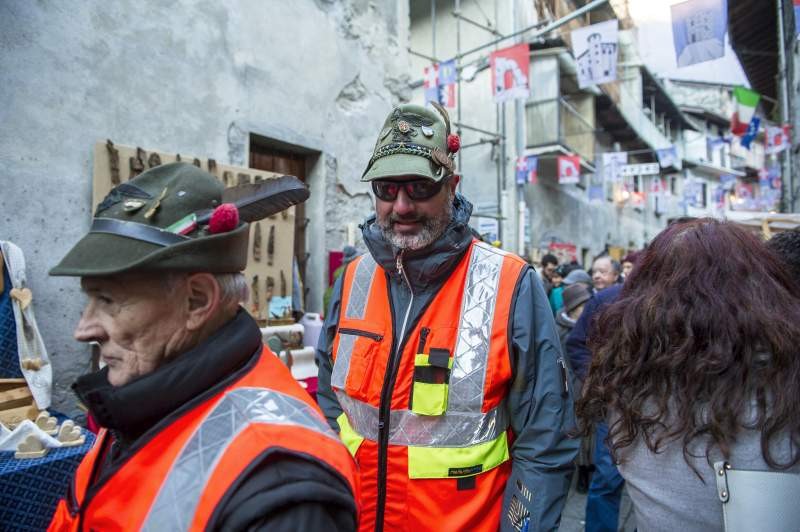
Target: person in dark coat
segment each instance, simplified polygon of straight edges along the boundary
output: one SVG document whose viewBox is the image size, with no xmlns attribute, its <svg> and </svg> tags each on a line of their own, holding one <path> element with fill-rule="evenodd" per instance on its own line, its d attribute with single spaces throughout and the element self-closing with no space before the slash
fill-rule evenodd
<svg viewBox="0 0 800 532">
<path fill-rule="evenodd" d="M 585 304 L 592 296 L 588 287 L 582 283 L 575 283 L 566 287 L 563 291 L 563 306 L 556 311 L 555 317 L 562 348 L 562 353 L 566 353 L 566 344 L 567 338 L 583 312 Z"/>
<path fill-rule="evenodd" d="M 563 354 L 566 353 L 566 342 L 568 337 L 584 310 L 586 302 L 590 300 L 592 296 L 589 286 L 581 282 L 576 282 L 563 289 L 563 307 L 557 310 L 555 317 Z M 592 467 L 592 438 L 582 438 L 580 451 L 576 459 L 577 475 L 576 489 L 580 493 L 587 493 Z M 575 390 L 581 390 L 577 386 Z"/>
<path fill-rule="evenodd" d="M 586 506 L 586 532 L 617 532 L 622 490 L 624 481 L 613 462 L 610 452 L 604 441 L 608 430 L 607 424 L 598 423 L 594 435 L 593 463 L 595 468 L 589 488 Z M 581 386 L 586 379 L 592 356 L 587 345 L 587 339 L 590 335 L 594 326 L 593 319 L 606 306 L 614 302 L 619 296 L 623 288 L 623 284 L 613 284 L 608 288 L 599 291 L 587 302 L 582 315 L 569 335 L 566 344 L 566 355 Z"/>
</svg>

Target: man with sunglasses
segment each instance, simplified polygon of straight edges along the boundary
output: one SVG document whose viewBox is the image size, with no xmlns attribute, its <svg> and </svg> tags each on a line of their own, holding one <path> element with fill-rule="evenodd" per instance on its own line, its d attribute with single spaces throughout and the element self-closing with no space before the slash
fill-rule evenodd
<svg viewBox="0 0 800 532">
<path fill-rule="evenodd" d="M 460 145 L 444 108 L 403 104 L 388 115 L 361 180 L 370 182 L 375 196 L 375 213 L 361 226 L 368 253 L 353 260 L 336 283 L 317 351 L 319 371 L 318 399 L 324 413 L 358 462 L 361 488 L 361 530 L 517 530 L 556 530 L 567 493 L 578 442 L 565 436 L 574 424 L 571 374 L 563 358 L 550 306 L 537 275 L 521 258 L 476 240 L 468 224 L 472 205 L 455 190 L 460 178 L 453 162 Z"/>
</svg>

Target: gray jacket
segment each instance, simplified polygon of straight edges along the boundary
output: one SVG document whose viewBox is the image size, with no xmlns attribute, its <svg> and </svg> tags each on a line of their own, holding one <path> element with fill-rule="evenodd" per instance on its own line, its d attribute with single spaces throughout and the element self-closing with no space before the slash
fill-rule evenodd
<svg viewBox="0 0 800 532">
<path fill-rule="evenodd" d="M 505 491 L 501 523 L 501 531 L 520 530 L 520 515 L 530 515 L 529 531 L 557 530 L 570 483 L 573 462 L 579 447 L 579 441 L 566 435 L 575 426 L 571 374 L 562 356 L 552 312 L 538 276 L 532 268 L 526 268 L 519 278 L 508 330 L 513 378 L 507 399 L 514 439 L 511 449 L 512 473 Z M 454 219 L 440 238 L 425 249 L 403 253 L 403 265 L 414 295 L 409 321 L 414 324 L 468 249 L 473 237 L 468 224 L 473 205 L 457 193 L 455 200 Z M 331 388 L 332 346 L 339 318 L 342 284 L 342 275 L 335 285 L 315 358 L 319 369 L 318 401 L 330 424 L 338 431 L 336 420 L 342 410 Z M 396 269 L 396 251 L 382 236 L 373 214 L 361 227 L 366 245 L 374 259 L 389 275 L 389 290 L 394 308 L 407 308 L 411 297 L 408 287 Z M 511 504 L 512 498 L 522 504 L 525 510 L 519 513 L 519 504 Z M 402 323 L 394 323 L 394 330 L 401 331 Z M 396 320 L 401 322 L 404 313 L 397 313 Z"/>
</svg>

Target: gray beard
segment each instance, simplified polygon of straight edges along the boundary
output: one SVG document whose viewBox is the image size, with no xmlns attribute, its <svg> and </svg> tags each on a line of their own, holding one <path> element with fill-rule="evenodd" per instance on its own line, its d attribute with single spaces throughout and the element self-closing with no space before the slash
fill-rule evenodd
<svg viewBox="0 0 800 532">
<path fill-rule="evenodd" d="M 443 234 L 453 217 L 453 210 L 454 210 L 452 198 L 447 203 L 446 211 L 439 217 L 435 218 L 425 218 L 421 220 L 422 226 L 418 233 L 413 235 L 404 235 L 395 233 L 393 229 L 393 224 L 401 219 L 391 215 L 386 219 L 378 219 L 377 224 L 384 238 L 394 247 L 401 250 L 418 250 L 426 247 L 435 241 Z"/>
</svg>

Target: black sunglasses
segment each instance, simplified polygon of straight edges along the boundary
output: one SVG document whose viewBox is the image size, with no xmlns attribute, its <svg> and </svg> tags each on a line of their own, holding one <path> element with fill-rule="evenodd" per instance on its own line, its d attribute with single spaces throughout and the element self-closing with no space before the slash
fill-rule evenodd
<svg viewBox="0 0 800 532">
<path fill-rule="evenodd" d="M 405 190 L 406 194 L 411 200 L 418 201 L 428 200 L 439 193 L 447 179 L 443 179 L 438 182 L 427 179 L 407 181 L 398 181 L 376 180 L 372 180 L 372 189 L 377 198 L 383 201 L 395 201 L 401 188 Z"/>
</svg>

